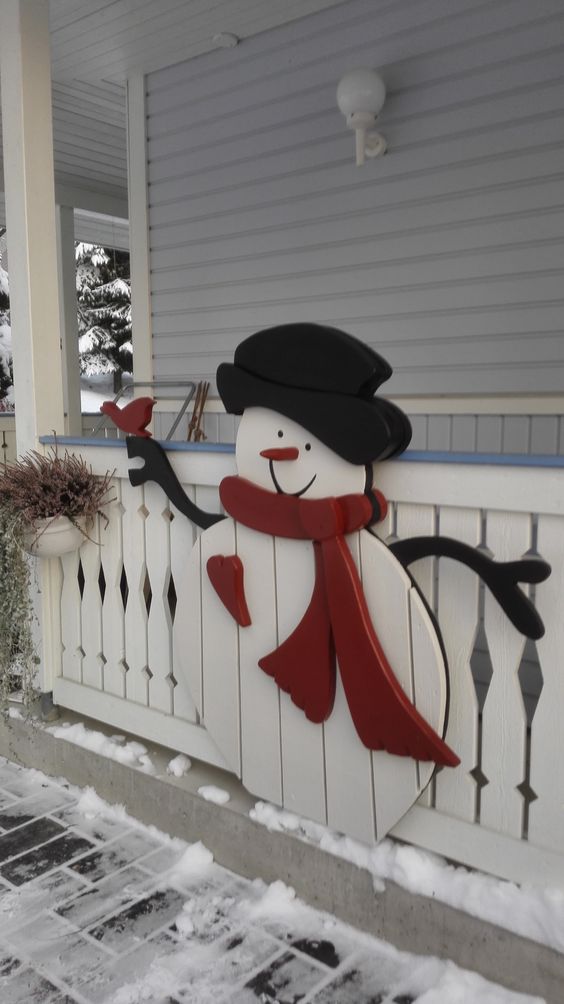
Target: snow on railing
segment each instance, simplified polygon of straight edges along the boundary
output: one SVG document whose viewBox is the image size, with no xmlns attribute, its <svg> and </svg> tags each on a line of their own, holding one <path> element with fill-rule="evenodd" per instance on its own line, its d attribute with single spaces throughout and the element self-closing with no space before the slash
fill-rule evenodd
<svg viewBox="0 0 564 1004">
<path fill-rule="evenodd" d="M 450 665 L 450 731 L 456 727 L 459 768 L 439 771 L 426 792 L 395 828 L 396 836 L 515 881 L 562 882 L 564 874 L 564 730 L 560 727 L 564 699 L 564 675 L 561 664 L 564 647 L 564 460 L 522 458 L 505 465 L 434 456 L 429 462 L 407 457 L 378 467 L 377 485 L 391 502 L 387 519 L 377 530 L 384 540 L 439 533 L 489 550 L 496 558 L 508 560 L 536 552 L 553 566 L 552 577 L 536 587 L 535 602 L 547 628 L 543 640 L 526 644 L 469 570 L 445 559 L 426 559 L 414 565 L 412 571 L 439 621 Z M 128 477 L 129 462 L 123 443 L 106 441 L 96 446 L 75 439 L 76 448 L 99 473 L 114 469 L 115 502 L 108 508 L 109 526 L 99 525 L 78 552 L 51 563 L 51 580 L 61 604 L 52 611 L 55 626 L 52 659 L 54 702 L 198 758 L 223 766 L 223 759 L 202 725 L 182 674 L 179 625 L 192 600 L 182 571 L 198 530 L 170 505 L 159 486 L 131 487 Z M 227 446 L 170 446 L 170 459 L 187 492 L 204 510 L 219 511 L 217 484 L 235 469 L 234 452 Z"/>
</svg>

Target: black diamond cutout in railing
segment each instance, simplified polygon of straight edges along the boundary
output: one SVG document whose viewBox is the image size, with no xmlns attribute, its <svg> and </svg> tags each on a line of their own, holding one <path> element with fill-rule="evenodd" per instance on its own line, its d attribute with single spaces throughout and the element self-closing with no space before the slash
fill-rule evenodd
<svg viewBox="0 0 564 1004">
<path fill-rule="evenodd" d="M 523 838 L 528 839 L 529 828 L 530 809 L 533 802 L 537 800 L 538 796 L 531 786 L 527 776 L 524 781 L 515 788 L 521 795 L 523 799 Z M 529 769 L 529 763 L 527 763 L 527 773 Z"/>
<path fill-rule="evenodd" d="M 81 600 L 82 600 L 84 591 L 85 581 L 84 573 L 82 563 L 79 558 L 79 563 L 78 567 L 77 576 L 78 585 L 80 593 Z"/>
<path fill-rule="evenodd" d="M 147 571 L 145 571 L 145 576 L 143 584 L 143 595 L 147 612 L 149 616 L 151 607 L 152 599 L 152 591 L 149 576 Z"/>
<path fill-rule="evenodd" d="M 101 564 L 98 578 L 98 582 L 101 599 L 103 604 L 105 598 L 106 590 L 106 582 L 103 567 Z"/>
<path fill-rule="evenodd" d="M 128 582 L 126 573 L 124 565 L 122 567 L 122 571 L 120 579 L 120 591 L 122 599 L 124 611 L 126 610 L 129 592 Z"/>
<path fill-rule="evenodd" d="M 480 622 L 470 662 L 479 707 L 479 711 L 482 712 L 493 674 L 493 668 L 490 655 L 482 617 L 480 617 Z"/>
<path fill-rule="evenodd" d="M 153 677 L 154 674 L 152 672 L 149 667 L 150 666 L 145 666 L 142 670 L 142 674 L 150 681 Z"/>
<path fill-rule="evenodd" d="M 469 772 L 471 776 L 474 780 L 480 792 L 489 782 L 488 779 L 481 769 L 481 766 L 477 766 Z"/>
<path fill-rule="evenodd" d="M 519 680 L 527 717 L 527 724 L 530 728 L 544 684 L 542 673 L 535 644 L 532 640 L 528 639 L 525 646 L 518 673 Z"/>
<path fill-rule="evenodd" d="M 538 796 L 530 785 L 529 781 L 526 780 L 517 786 L 517 791 L 521 794 L 525 801 L 527 805 L 530 805 L 533 801 L 537 800 Z"/>
<path fill-rule="evenodd" d="M 171 574 L 169 581 L 167 593 L 167 600 L 170 612 L 172 625 L 174 623 L 177 605 L 177 596 L 173 577 Z"/>
</svg>

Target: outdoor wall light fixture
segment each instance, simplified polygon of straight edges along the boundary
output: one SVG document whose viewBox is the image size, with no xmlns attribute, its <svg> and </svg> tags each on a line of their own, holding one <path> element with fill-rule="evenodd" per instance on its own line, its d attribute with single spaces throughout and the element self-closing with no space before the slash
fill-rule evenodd
<svg viewBox="0 0 564 1004">
<path fill-rule="evenodd" d="M 385 153 L 387 148 L 386 139 L 372 129 L 384 103 L 386 94 L 385 84 L 380 76 L 372 69 L 359 69 L 347 73 L 339 82 L 337 90 L 337 102 L 340 110 L 346 117 L 347 126 L 356 132 L 356 166 L 364 164 L 365 156 L 376 157 Z"/>
</svg>

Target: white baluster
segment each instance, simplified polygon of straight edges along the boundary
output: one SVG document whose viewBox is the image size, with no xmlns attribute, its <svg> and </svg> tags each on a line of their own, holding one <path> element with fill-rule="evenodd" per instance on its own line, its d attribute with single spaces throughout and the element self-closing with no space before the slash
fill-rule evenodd
<svg viewBox="0 0 564 1004">
<path fill-rule="evenodd" d="M 517 838 L 522 837 L 524 800 L 517 788 L 525 779 L 526 715 L 518 675 L 525 639 L 513 626 L 493 596 L 487 590 L 485 604 L 485 628 L 493 671 L 482 714 L 482 770 L 488 781 L 481 794 L 481 824 Z M 496 560 L 516 560 L 530 547 L 531 519 L 526 513 L 488 512 L 486 541 Z"/>
<path fill-rule="evenodd" d="M 106 586 L 102 609 L 103 654 L 106 660 L 104 668 L 104 691 L 120 697 L 125 697 L 125 642 L 124 609 L 121 588 L 121 580 L 123 564 L 122 515 L 121 492 L 122 484 L 118 478 L 112 481 L 112 490 L 115 500 L 107 509 L 109 524 L 106 528 L 101 520 L 101 558 Z"/>
<path fill-rule="evenodd" d="M 536 587 L 536 607 L 544 622 L 545 636 L 536 643 L 543 680 L 543 685 L 533 719 L 531 733 L 531 752 L 530 785 L 538 798 L 529 805 L 529 840 L 542 847 L 552 848 L 562 854 L 564 847 L 564 753 L 562 720 L 564 698 L 564 516 L 540 516 L 538 528 L 538 548 L 540 555 L 552 565 L 552 572 L 548 580 Z"/>
<path fill-rule="evenodd" d="M 127 580 L 128 592 L 124 621 L 125 625 L 126 693 L 127 699 L 146 705 L 148 701 L 148 680 L 146 670 L 148 665 L 147 642 L 147 625 L 148 619 L 144 593 L 145 571 L 145 516 L 146 510 L 143 503 L 144 489 L 132 486 L 125 479 L 122 483 L 122 504 L 124 508 L 122 523 L 124 546 L 123 553 L 124 567 Z"/>
<path fill-rule="evenodd" d="M 451 815 L 473 822 L 476 818 L 477 792 L 476 782 L 470 773 L 478 764 L 478 704 L 470 662 L 478 624 L 479 580 L 476 574 L 459 562 L 441 558 L 439 562 L 438 585 L 438 623 L 446 628 L 442 634 L 448 661 L 450 698 L 448 724 L 445 740 L 462 761 L 457 768 L 445 768 L 437 774 L 435 785 L 435 807 Z M 446 508 L 440 510 L 440 534 L 475 547 L 480 543 L 481 522 L 479 510 Z"/>
</svg>

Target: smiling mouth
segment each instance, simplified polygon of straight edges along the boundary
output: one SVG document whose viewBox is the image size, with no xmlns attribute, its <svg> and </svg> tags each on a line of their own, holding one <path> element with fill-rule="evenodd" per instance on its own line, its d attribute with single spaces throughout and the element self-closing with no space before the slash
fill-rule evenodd
<svg viewBox="0 0 564 1004">
<path fill-rule="evenodd" d="M 271 458 L 269 461 L 269 468 L 271 477 L 277 493 L 297 497 L 302 496 L 312 485 L 316 478 L 316 473 L 306 486 L 299 491 L 292 493 L 284 491 L 277 481 L 274 471 L 274 462 Z"/>
</svg>

